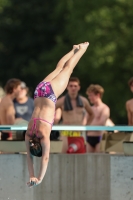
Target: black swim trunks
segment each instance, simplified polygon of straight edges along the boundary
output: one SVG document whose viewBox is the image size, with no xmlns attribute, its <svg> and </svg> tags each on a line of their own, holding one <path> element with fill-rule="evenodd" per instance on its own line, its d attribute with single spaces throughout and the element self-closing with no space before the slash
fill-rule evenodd
<svg viewBox="0 0 133 200">
<path fill-rule="evenodd" d="M 95 148 L 95 147 L 99 142 L 100 144 L 101 138 L 101 136 L 87 136 L 86 139 L 89 144 L 94 148 Z"/>
</svg>

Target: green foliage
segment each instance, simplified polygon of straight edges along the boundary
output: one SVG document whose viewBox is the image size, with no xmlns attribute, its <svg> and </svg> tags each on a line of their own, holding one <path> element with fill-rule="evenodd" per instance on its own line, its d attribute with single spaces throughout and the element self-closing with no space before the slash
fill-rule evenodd
<svg viewBox="0 0 133 200">
<path fill-rule="evenodd" d="M 11 77 L 17 77 L 22 79 L 33 89 L 39 81 L 41 81 L 47 74 L 53 70 L 60 57 L 69 51 L 74 43 L 75 44 L 85 41 L 90 41 L 90 47 L 75 69 L 73 75 L 78 76 L 81 80 L 81 92 L 84 96 L 87 88 L 92 83 L 97 83 L 103 86 L 105 90 L 103 100 L 111 109 L 111 117 L 116 124 L 126 124 L 127 120 L 125 107 L 125 103 L 131 96 L 131 94 L 127 84 L 128 79 L 132 76 L 133 54 L 133 44 L 132 40 L 133 30 L 132 22 L 133 14 L 132 10 L 133 6 L 133 0 L 122 0 L 80 1 L 75 0 L 53 1 L 31 0 L 27 1 L 13 0 L 0 0 L 0 64 L 1 68 L 0 81 L 3 85 L 7 79 Z"/>
</svg>

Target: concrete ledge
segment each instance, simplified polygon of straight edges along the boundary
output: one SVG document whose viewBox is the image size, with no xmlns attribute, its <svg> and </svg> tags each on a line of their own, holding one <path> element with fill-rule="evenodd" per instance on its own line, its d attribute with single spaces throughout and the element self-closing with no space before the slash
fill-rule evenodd
<svg viewBox="0 0 133 200">
<path fill-rule="evenodd" d="M 51 154 L 47 172 L 42 183 L 38 186 L 30 189 L 26 187 L 26 183 L 28 180 L 28 175 L 26 159 L 26 155 L 16 154 L 0 154 L 0 200 L 4 200 L 9 199 L 13 200 L 17 199 L 22 200 L 44 200 L 42 199 L 51 200 L 102 200 L 131 200 L 133 196 L 133 192 L 132 188 L 133 184 L 133 157 L 131 156 L 120 155 L 100 154 L 84 154 L 80 155 L 74 154 L 70 155 L 64 154 Z M 34 160 L 35 174 L 38 174 L 40 159 L 36 157 Z"/>
</svg>

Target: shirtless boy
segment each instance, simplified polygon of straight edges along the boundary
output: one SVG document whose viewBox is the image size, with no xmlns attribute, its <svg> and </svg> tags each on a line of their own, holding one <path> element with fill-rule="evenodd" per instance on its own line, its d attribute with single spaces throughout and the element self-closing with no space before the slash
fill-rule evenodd
<svg viewBox="0 0 133 200">
<path fill-rule="evenodd" d="M 126 102 L 126 107 L 128 119 L 128 124 L 129 126 L 133 126 L 133 98 L 129 100 Z M 131 92 L 133 92 L 133 77 L 131 77 L 128 82 L 128 84 L 130 88 Z"/>
<path fill-rule="evenodd" d="M 69 80 L 68 86 L 67 87 L 67 91 L 68 91 L 66 95 L 58 99 L 56 106 L 56 108 L 60 108 L 62 112 L 62 124 L 69 125 L 83 125 L 90 124 L 94 117 L 94 115 L 91 107 L 87 99 L 84 97 L 78 94 L 78 93 L 80 89 L 80 82 L 78 78 L 76 77 L 71 77 Z M 63 145 L 62 152 L 62 153 L 66 153 L 66 152 L 68 148 L 68 140 L 66 136 L 62 136 Z M 86 115 L 89 115 L 89 119 L 87 123 L 86 119 Z M 60 120 L 55 117 L 55 118 L 56 123 Z"/>
<path fill-rule="evenodd" d="M 108 106 L 102 102 L 102 98 L 104 91 L 104 90 L 100 85 L 96 85 L 92 84 L 87 88 L 87 94 L 91 104 L 92 104 L 92 109 L 94 113 L 94 118 L 90 125 L 93 126 L 103 126 L 107 123 L 106 122 L 110 115 L 110 110 Z M 88 131 L 87 134 L 87 152 L 100 152 L 100 142 L 103 132 L 104 131 Z"/>
<path fill-rule="evenodd" d="M 0 105 L 0 124 L 3 125 L 13 125 L 15 121 L 15 111 L 14 107 L 13 100 L 19 93 L 21 89 L 21 81 L 18 79 L 11 79 L 7 81 L 5 88 L 6 95 L 2 98 Z M 2 131 L 1 134 L 1 140 L 11 139 L 11 137 L 12 137 L 10 133 Z"/>
</svg>

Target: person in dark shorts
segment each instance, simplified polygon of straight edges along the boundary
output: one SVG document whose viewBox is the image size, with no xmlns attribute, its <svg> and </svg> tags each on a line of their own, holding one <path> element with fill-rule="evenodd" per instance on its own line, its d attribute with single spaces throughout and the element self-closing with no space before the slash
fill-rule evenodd
<svg viewBox="0 0 133 200">
<path fill-rule="evenodd" d="M 94 113 L 94 118 L 90 125 L 93 126 L 105 126 L 107 120 L 110 116 L 110 110 L 108 106 L 102 102 L 102 98 L 104 91 L 103 87 L 99 86 L 101 85 L 94 84 L 96 85 L 92 84 L 87 88 L 87 92 L 88 98 L 91 104 L 92 104 L 92 108 Z M 89 153 L 100 152 L 100 142 L 102 137 L 103 131 L 87 131 L 86 142 L 87 140 L 87 152 Z"/>
</svg>

